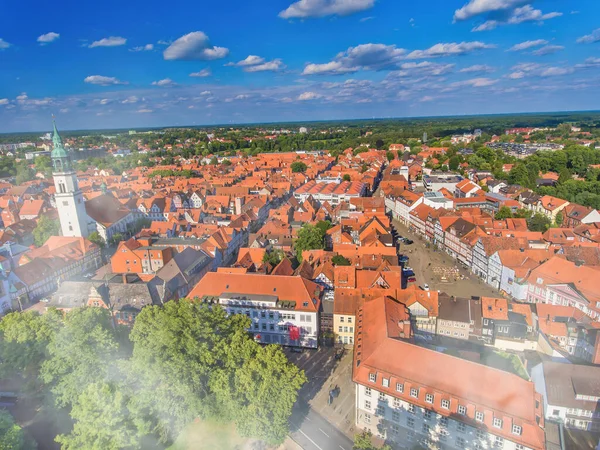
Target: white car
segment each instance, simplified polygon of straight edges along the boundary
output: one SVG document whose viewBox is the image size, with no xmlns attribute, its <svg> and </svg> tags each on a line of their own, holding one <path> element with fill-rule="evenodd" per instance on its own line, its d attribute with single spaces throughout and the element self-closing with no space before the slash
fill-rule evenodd
<svg viewBox="0 0 600 450">
<path fill-rule="evenodd" d="M 425 285 L 421 286 L 421 289 L 425 291 L 429 291 L 430 289 L 428 285 L 429 284 L 423 284 Z"/>
</svg>

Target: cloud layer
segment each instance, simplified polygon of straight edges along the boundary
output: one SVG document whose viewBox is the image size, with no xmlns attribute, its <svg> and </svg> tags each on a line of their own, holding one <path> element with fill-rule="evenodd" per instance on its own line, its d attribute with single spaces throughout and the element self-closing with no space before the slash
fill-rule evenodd
<svg viewBox="0 0 600 450">
<path fill-rule="evenodd" d="M 112 47 L 125 45 L 127 41 L 124 37 L 112 36 L 110 37 L 101 39 L 97 41 L 92 42 L 89 46 L 89 48 L 104 47 Z"/>
</svg>

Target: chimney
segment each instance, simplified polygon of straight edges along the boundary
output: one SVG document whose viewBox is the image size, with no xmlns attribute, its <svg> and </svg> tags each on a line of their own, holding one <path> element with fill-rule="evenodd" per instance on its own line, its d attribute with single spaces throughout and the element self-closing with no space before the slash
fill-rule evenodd
<svg viewBox="0 0 600 450">
<path fill-rule="evenodd" d="M 123 284 L 127 284 L 127 274 L 123 273 L 122 276 L 122 280 Z"/>
</svg>

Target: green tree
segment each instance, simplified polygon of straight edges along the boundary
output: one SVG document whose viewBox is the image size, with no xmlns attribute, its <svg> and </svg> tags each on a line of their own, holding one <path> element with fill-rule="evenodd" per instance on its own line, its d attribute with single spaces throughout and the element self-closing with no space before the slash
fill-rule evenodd
<svg viewBox="0 0 600 450">
<path fill-rule="evenodd" d="M 307 170 L 307 166 L 304 162 L 300 161 L 295 161 L 290 166 L 293 173 L 303 173 Z"/>
<path fill-rule="evenodd" d="M 73 406 L 70 414 L 75 423 L 70 434 L 56 436 L 56 442 L 60 443 L 63 450 L 95 449 L 117 450 L 124 449 L 142 449 L 139 431 L 135 424 L 135 416 L 128 408 L 129 399 L 115 383 L 99 381 L 89 384 L 77 398 Z"/>
<path fill-rule="evenodd" d="M 216 165 L 218 164 L 218 160 L 216 156 L 214 156 L 210 159 L 209 164 L 212 165 Z"/>
<path fill-rule="evenodd" d="M 5 410 L 0 410 L 0 450 L 20 450 L 25 448 L 25 438 L 22 428 L 15 423 L 11 414 Z"/>
<path fill-rule="evenodd" d="M 114 233 L 109 240 L 110 244 L 113 246 L 117 246 L 120 242 L 124 240 L 124 238 L 123 234 L 119 233 Z"/>
<path fill-rule="evenodd" d="M 298 236 L 294 243 L 294 248 L 298 261 L 302 261 L 302 252 L 306 250 L 324 249 L 324 238 L 326 230 L 323 230 L 324 226 L 320 227 L 318 225 L 304 224 L 298 233 Z"/>
<path fill-rule="evenodd" d="M 351 261 L 341 255 L 335 255 L 331 260 L 332 264 L 336 266 L 349 266 L 351 265 Z"/>
<path fill-rule="evenodd" d="M 548 217 L 544 215 L 539 213 L 535 213 L 527 222 L 528 227 L 530 231 L 544 232 L 548 230 L 551 225 L 551 221 Z"/>
<path fill-rule="evenodd" d="M 502 206 L 498 211 L 495 216 L 496 221 L 497 220 L 502 220 L 510 218 L 514 217 L 513 216 L 512 210 L 508 207 L 506 206 Z"/>
<path fill-rule="evenodd" d="M 62 323 L 62 314 L 55 309 L 51 309 L 44 315 L 30 311 L 8 313 L 0 322 L 0 360 L 0 377 L 6 377 L 17 372 L 22 372 L 26 375 L 37 377 L 39 368 L 46 354 L 47 347 Z"/>
<path fill-rule="evenodd" d="M 34 172 L 26 161 L 22 161 L 16 164 L 16 183 L 19 185 L 32 180 L 36 174 Z"/>
<path fill-rule="evenodd" d="M 559 173 L 558 184 L 562 184 L 570 180 L 572 180 L 572 175 L 570 171 L 567 167 L 563 167 Z"/>
<path fill-rule="evenodd" d="M 559 212 L 555 218 L 555 220 L 554 225 L 559 228 L 562 226 L 564 219 L 562 212 Z"/>
<path fill-rule="evenodd" d="M 457 155 L 453 156 L 449 159 L 449 161 L 448 166 L 450 170 L 455 171 L 457 170 L 461 161 L 460 157 Z"/>
<path fill-rule="evenodd" d="M 350 182 L 351 180 L 351 176 L 348 174 L 344 174 L 342 180 L 345 181 Z"/>
<path fill-rule="evenodd" d="M 102 236 L 100 235 L 98 231 L 94 231 L 88 236 L 88 240 L 97 245 L 101 248 L 104 248 L 106 245 L 106 243 Z"/>
<path fill-rule="evenodd" d="M 389 162 L 390 162 L 395 159 L 395 156 L 393 152 L 391 151 L 387 151 L 386 153 L 386 157 Z"/>
<path fill-rule="evenodd" d="M 380 447 L 375 446 L 372 442 L 372 433 L 369 431 L 363 431 L 363 432 L 354 436 L 354 441 L 353 450 L 391 450 L 391 447 L 388 445 L 384 445 Z"/>
<path fill-rule="evenodd" d="M 40 247 L 52 236 L 59 236 L 60 224 L 58 220 L 51 219 L 47 216 L 42 215 L 39 219 L 37 223 L 36 227 L 33 231 L 34 242 L 36 246 Z"/>
<path fill-rule="evenodd" d="M 285 256 L 284 252 L 281 250 L 276 249 L 274 250 L 265 252 L 264 256 L 263 257 L 263 262 L 266 263 L 273 265 L 271 266 L 275 266 L 277 265 L 282 261 Z"/>
<path fill-rule="evenodd" d="M 273 444 L 280 443 L 288 432 L 288 420 L 299 388 L 305 380 L 304 374 L 294 365 L 290 364 L 278 346 L 261 347 L 246 331 L 252 322 L 244 315 L 235 314 L 228 316 L 222 308 L 210 307 L 199 302 L 181 301 L 167 303 L 163 307 L 153 306 L 144 308 L 136 320 L 130 338 L 134 345 L 130 368 L 130 378 L 138 390 L 133 400 L 132 410 L 147 411 L 148 421 L 143 428 L 157 430 L 164 441 L 170 440 L 195 418 L 234 421 L 241 434 L 254 436 Z"/>
<path fill-rule="evenodd" d="M 111 368 L 109 362 L 114 360 L 119 350 L 110 312 L 103 308 L 79 308 L 70 311 L 65 317 L 64 323 L 47 346 L 48 357 L 42 364 L 40 374 L 42 381 L 49 384 L 57 405 L 61 407 L 71 405 L 76 401 L 79 394 L 88 384 L 98 380 L 108 379 Z"/>
</svg>

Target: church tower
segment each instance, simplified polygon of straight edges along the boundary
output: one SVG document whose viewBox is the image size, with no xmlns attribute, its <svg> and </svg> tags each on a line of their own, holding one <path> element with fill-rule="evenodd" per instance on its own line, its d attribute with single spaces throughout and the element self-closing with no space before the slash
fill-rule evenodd
<svg viewBox="0 0 600 450">
<path fill-rule="evenodd" d="M 85 207 L 83 195 L 79 188 L 75 171 L 72 166 L 72 162 L 69 154 L 65 149 L 54 122 L 53 139 L 53 149 L 51 153 L 51 157 L 53 165 L 53 177 L 56 190 L 55 197 L 56 204 L 58 211 L 63 236 L 74 237 L 88 237 L 88 219 Z"/>
</svg>

